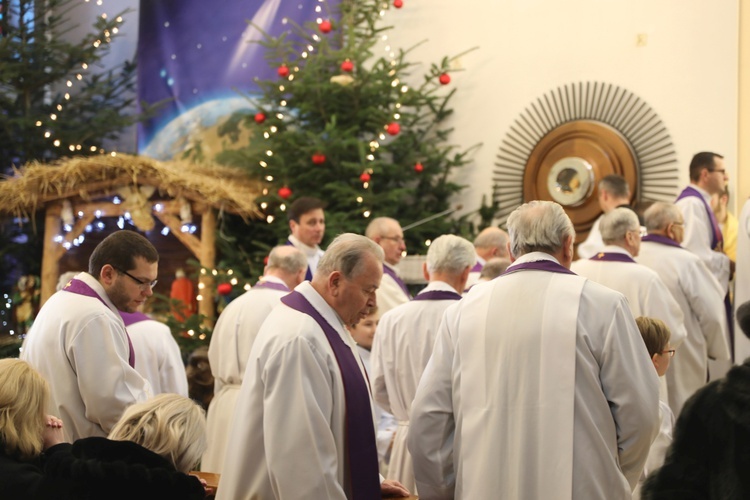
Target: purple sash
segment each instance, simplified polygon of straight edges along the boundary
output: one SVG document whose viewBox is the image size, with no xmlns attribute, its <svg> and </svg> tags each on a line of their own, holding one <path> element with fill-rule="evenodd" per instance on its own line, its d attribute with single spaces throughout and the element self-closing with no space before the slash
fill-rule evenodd
<svg viewBox="0 0 750 500">
<path fill-rule="evenodd" d="M 476 273 L 481 272 L 484 266 L 478 261 L 477 261 L 470 271 L 470 272 L 474 272 Z"/>
<path fill-rule="evenodd" d="M 709 218 L 712 228 L 711 243 L 711 247 L 713 250 L 720 251 L 723 246 L 723 236 L 720 227 L 713 211 L 700 192 L 691 186 L 688 186 L 681 192 L 676 201 L 689 197 L 697 197 L 703 204 Z"/>
<path fill-rule="evenodd" d="M 383 272 L 391 277 L 399 286 L 403 291 L 410 300 L 412 298 L 406 285 L 404 282 L 394 271 L 384 264 L 383 267 Z"/>
<path fill-rule="evenodd" d="M 597 261 L 623 262 L 630 263 L 635 263 L 634 259 L 628 255 L 617 253 L 600 252 L 590 258 L 590 260 Z"/>
<path fill-rule="evenodd" d="M 308 265 L 305 277 L 305 280 L 310 281 L 312 280 L 313 274 L 309 265 Z M 294 246 L 294 244 L 289 240 L 287 240 L 285 244 L 285 245 L 290 246 Z"/>
<path fill-rule="evenodd" d="M 269 289 L 286 292 L 290 291 L 288 287 L 282 284 L 267 281 L 258 282 L 252 289 Z"/>
<path fill-rule="evenodd" d="M 433 290 L 431 291 L 423 292 L 416 295 L 413 300 L 415 301 L 424 300 L 435 300 L 433 301 L 442 300 L 459 300 L 463 297 L 461 295 L 455 292 L 442 290 Z"/>
<path fill-rule="evenodd" d="M 515 265 L 513 265 L 506 270 L 501 276 L 511 274 L 517 271 L 528 270 L 537 270 L 567 274 L 576 275 L 574 272 L 551 260 L 541 260 L 539 261 L 527 262 Z"/>
<path fill-rule="evenodd" d="M 345 399 L 345 424 L 346 446 L 345 455 L 348 459 L 353 500 L 380 500 L 381 496 L 376 443 L 368 385 L 350 347 L 342 340 L 337 332 L 300 292 L 293 291 L 280 299 L 284 304 L 313 318 L 322 329 L 335 355 L 343 380 Z"/>
<path fill-rule="evenodd" d="M 679 248 L 683 248 L 680 244 L 669 238 L 665 236 L 656 234 L 649 234 L 642 237 L 641 240 L 643 242 L 653 242 L 675 247 Z"/>
<path fill-rule="evenodd" d="M 123 311 L 118 311 L 123 320 L 126 327 L 139 322 L 144 321 L 152 319 L 145 314 L 141 312 L 128 313 Z"/>
<path fill-rule="evenodd" d="M 99 300 L 109 309 L 109 307 L 105 301 L 98 295 L 98 293 L 82 280 L 72 279 L 63 289 L 63 291 L 69 292 L 84 296 L 96 298 Z M 134 368 L 135 362 L 135 355 L 132 343 L 126 329 L 125 331 L 129 349 L 129 355 L 128 362 L 132 369 Z"/>
</svg>

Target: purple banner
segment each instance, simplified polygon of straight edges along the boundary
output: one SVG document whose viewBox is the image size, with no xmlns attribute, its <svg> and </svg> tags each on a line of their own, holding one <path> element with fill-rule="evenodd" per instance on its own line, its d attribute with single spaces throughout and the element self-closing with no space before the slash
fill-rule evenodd
<svg viewBox="0 0 750 500">
<path fill-rule="evenodd" d="M 331 2 L 312 1 L 262 0 L 251 2 L 236 0 L 141 0 L 139 15 L 138 70 L 138 99 L 150 103 L 169 100 L 160 110 L 160 114 L 139 126 L 138 152 L 162 160 L 177 158 L 184 151 L 199 143 L 214 154 L 222 147 L 215 131 L 232 112 L 243 110 L 255 114 L 255 106 L 243 94 L 257 95 L 256 77 L 262 79 L 278 78 L 275 68 L 270 68 L 265 58 L 265 49 L 257 42 L 261 33 L 254 25 L 275 37 L 290 31 L 293 25 L 330 17 Z"/>
</svg>

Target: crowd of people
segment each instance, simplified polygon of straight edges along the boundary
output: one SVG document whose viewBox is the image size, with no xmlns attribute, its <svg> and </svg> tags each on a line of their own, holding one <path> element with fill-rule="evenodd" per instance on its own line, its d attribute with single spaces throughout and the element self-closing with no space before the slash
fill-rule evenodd
<svg viewBox="0 0 750 500">
<path fill-rule="evenodd" d="M 602 215 L 576 251 L 574 226 L 562 206 L 550 201 L 531 201 L 517 208 L 507 219 L 507 230 L 486 227 L 473 242 L 451 234 L 433 238 L 423 268 L 426 287 L 410 290 L 397 269 L 407 249 L 399 221 L 382 216 L 372 220 L 362 235 L 338 234 L 323 252 L 326 204 L 312 197 L 299 197 L 289 208 L 290 239 L 271 250 L 264 273 L 256 285 L 229 303 L 218 318 L 207 354 L 214 380 L 214 395 L 206 417 L 200 406 L 188 398 L 184 366 L 176 368 L 174 346 L 155 333 L 142 309 L 156 282 L 159 255 L 145 237 L 121 230 L 105 238 L 91 254 L 88 271 L 77 274 L 43 305 L 25 340 L 20 360 L 0 360 L 0 490 L 12 498 L 131 498 L 143 494 L 166 498 L 202 498 L 215 492 L 218 499 L 368 499 L 415 494 L 424 499 L 516 499 L 748 498 L 750 482 L 743 473 L 750 460 L 741 448 L 750 437 L 748 363 L 731 367 L 732 356 L 749 348 L 733 336 L 735 325 L 750 337 L 749 235 L 741 229 L 750 217 L 747 204 L 737 225 L 726 212 L 727 176 L 721 155 L 699 152 L 690 164 L 690 183 L 674 203 L 657 202 L 635 213 L 631 188 L 622 176 L 608 175 L 597 186 Z M 221 475 L 218 492 L 188 473 L 196 468 Z M 737 286 L 732 309 L 729 291 L 737 259 Z M 736 240 L 736 254 L 725 246 Z"/>
</svg>

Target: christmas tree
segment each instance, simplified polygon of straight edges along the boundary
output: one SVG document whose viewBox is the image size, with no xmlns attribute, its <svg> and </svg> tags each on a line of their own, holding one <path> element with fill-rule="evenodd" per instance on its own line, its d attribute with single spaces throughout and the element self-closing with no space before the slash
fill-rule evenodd
<svg viewBox="0 0 750 500">
<path fill-rule="evenodd" d="M 399 13 L 381 0 L 343 0 L 316 22 L 292 28 L 291 35 L 274 38 L 264 33 L 262 40 L 270 64 L 277 69 L 278 79 L 256 81 L 261 96 L 247 96 L 257 102 L 258 114 L 237 115 L 222 128 L 224 133 L 236 139 L 243 128 L 253 131 L 253 138 L 242 148 L 223 151 L 216 160 L 242 168 L 264 183 L 263 195 L 256 200 L 266 216 L 266 225 L 228 221 L 223 234 L 235 235 L 222 250 L 226 265 L 251 264 L 257 274 L 262 268 L 258 262 L 271 246 L 286 239 L 288 229 L 285 207 L 298 196 L 314 196 L 326 202 L 326 233 L 328 240 L 343 232 L 362 233 L 372 217 L 387 216 L 399 220 L 403 226 L 435 216 L 430 220 L 404 232 L 410 253 L 424 253 L 430 240 L 444 233 L 471 233 L 466 217 L 459 222 L 443 216 L 453 210 L 449 200 L 461 190 L 459 169 L 469 161 L 471 150 L 461 150 L 448 142 L 451 129 L 447 122 L 452 113 L 449 103 L 456 90 L 451 85 L 451 59 L 447 57 L 425 68 L 422 75 L 417 75 L 418 65 L 407 61 L 408 51 L 388 48 L 378 55 L 387 38 L 388 27 L 380 26 L 384 16 Z M 400 0 L 395 0 L 394 7 L 401 8 Z"/>
</svg>

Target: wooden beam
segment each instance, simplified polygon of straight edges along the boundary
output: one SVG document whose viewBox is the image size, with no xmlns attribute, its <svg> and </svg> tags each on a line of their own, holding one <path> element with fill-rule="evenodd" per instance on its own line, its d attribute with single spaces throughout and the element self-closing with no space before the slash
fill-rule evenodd
<svg viewBox="0 0 750 500">
<path fill-rule="evenodd" d="M 162 223 L 170 229 L 172 233 L 184 246 L 188 248 L 199 261 L 201 260 L 201 243 L 199 239 L 193 235 L 188 233 L 182 232 L 182 225 L 179 219 L 173 215 L 158 212 L 153 215 L 158 218 Z"/>
<path fill-rule="evenodd" d="M 83 217 L 77 220 L 71 230 L 65 236 L 63 242 L 56 244 L 58 245 L 55 251 L 55 258 L 58 262 L 66 252 L 65 243 L 72 244 L 73 240 L 80 236 L 84 231 L 87 225 L 93 221 L 96 216 L 92 213 L 84 213 Z M 46 225 L 45 227 L 45 233 L 46 231 Z"/>
<path fill-rule="evenodd" d="M 209 209 L 201 216 L 201 255 L 199 260 L 203 268 L 211 270 L 215 268 L 216 253 L 215 240 L 217 219 L 214 209 Z M 205 322 L 206 326 L 213 327 L 215 320 L 214 289 L 215 283 L 213 275 L 209 272 L 200 275 L 200 281 L 203 285 L 201 292 L 203 298 L 199 303 L 199 313 L 203 314 L 206 318 Z"/>
<path fill-rule="evenodd" d="M 41 272 L 40 299 L 40 307 L 55 293 L 57 282 L 59 278 L 59 258 L 56 254 L 60 244 L 53 240 L 58 234 L 61 223 L 59 215 L 61 208 L 59 204 L 49 204 L 46 209 Z"/>
</svg>

